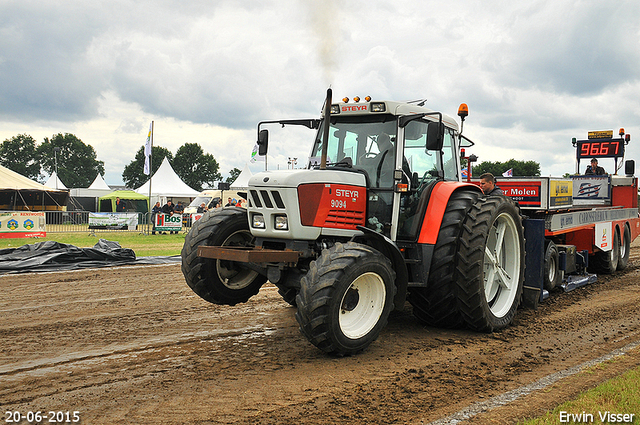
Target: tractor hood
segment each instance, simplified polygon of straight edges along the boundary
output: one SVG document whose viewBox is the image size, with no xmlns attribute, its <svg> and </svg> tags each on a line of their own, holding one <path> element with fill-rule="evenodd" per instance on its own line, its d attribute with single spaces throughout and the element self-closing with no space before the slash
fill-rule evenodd
<svg viewBox="0 0 640 425">
<path fill-rule="evenodd" d="M 254 174 L 249 180 L 249 187 L 296 188 L 301 184 L 314 183 L 341 184 L 366 187 L 365 175 L 354 171 L 350 171 L 330 169 L 322 170 L 303 170 L 289 170 L 267 171 Z"/>
</svg>

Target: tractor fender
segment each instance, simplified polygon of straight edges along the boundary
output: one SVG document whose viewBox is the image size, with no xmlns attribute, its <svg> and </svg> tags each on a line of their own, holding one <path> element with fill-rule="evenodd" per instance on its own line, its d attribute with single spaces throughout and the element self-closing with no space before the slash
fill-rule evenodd
<svg viewBox="0 0 640 425">
<path fill-rule="evenodd" d="M 402 254 L 398 246 L 389 238 L 384 235 L 363 226 L 357 226 L 358 230 L 362 231 L 364 235 L 354 237 L 354 241 L 360 240 L 364 239 L 367 244 L 379 251 L 390 260 L 396 274 L 396 279 L 395 283 L 397 290 L 394 300 L 394 308 L 397 310 L 402 310 L 406 301 L 407 289 L 409 277 L 407 268 Z"/>
<path fill-rule="evenodd" d="M 435 245 L 437 240 L 445 210 L 452 194 L 458 190 L 473 190 L 482 193 L 481 189 L 475 184 L 456 182 L 438 182 L 431 192 L 426 211 L 417 241 L 420 244 L 428 244 Z"/>
</svg>

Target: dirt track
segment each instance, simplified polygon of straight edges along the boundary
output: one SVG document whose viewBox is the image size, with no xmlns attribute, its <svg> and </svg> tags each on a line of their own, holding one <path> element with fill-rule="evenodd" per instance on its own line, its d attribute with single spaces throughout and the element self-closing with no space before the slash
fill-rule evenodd
<svg viewBox="0 0 640 425">
<path fill-rule="evenodd" d="M 249 303 L 232 307 L 215 306 L 202 301 L 186 286 L 178 265 L 110 268 L 72 272 L 13 275 L 0 277 L 3 296 L 0 302 L 0 406 L 6 423 L 7 411 L 34 412 L 78 411 L 83 424 L 187 424 L 208 423 L 323 424 L 334 423 L 419 424 L 442 419 L 466 407 L 608 353 L 617 348 L 640 341 L 640 245 L 636 242 L 632 248 L 630 265 L 625 273 L 601 278 L 598 283 L 566 294 L 555 293 L 535 311 L 521 309 L 513 326 L 493 334 L 425 328 L 413 318 L 408 304 L 404 312 L 394 313 L 379 339 L 361 355 L 339 359 L 327 357 L 301 337 L 294 317 L 295 309 L 281 300 L 275 288 L 267 284 Z M 581 391 L 640 363 L 639 349 L 590 373 L 578 373 L 547 388 L 471 418 L 472 423 L 513 423 L 518 419 L 538 415 Z"/>
</svg>

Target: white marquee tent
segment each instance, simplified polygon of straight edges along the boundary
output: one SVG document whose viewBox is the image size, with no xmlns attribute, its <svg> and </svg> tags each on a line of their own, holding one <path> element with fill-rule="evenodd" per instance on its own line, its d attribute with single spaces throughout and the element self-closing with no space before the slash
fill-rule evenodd
<svg viewBox="0 0 640 425">
<path fill-rule="evenodd" d="M 58 190 L 66 190 L 68 189 L 62 182 L 57 175 L 58 174 L 54 171 L 44 185 L 50 188 Z"/>
<path fill-rule="evenodd" d="M 97 174 L 97 175 L 93 182 L 89 187 L 88 189 L 113 190 L 106 184 L 106 183 L 103 178 L 100 174 Z"/>
<path fill-rule="evenodd" d="M 71 200 L 75 208 L 84 209 L 91 211 L 98 211 L 99 198 L 107 195 L 114 191 L 106 183 L 100 174 L 98 173 L 92 184 L 87 188 L 73 188 L 70 190 Z"/>
<path fill-rule="evenodd" d="M 249 180 L 252 174 L 247 163 L 246 163 L 244 168 L 233 183 L 231 184 L 230 188 L 233 190 L 247 189 Z"/>
<path fill-rule="evenodd" d="M 144 184 L 135 190 L 138 194 L 149 195 L 149 184 L 151 184 L 151 194 L 150 199 L 152 207 L 158 200 L 163 206 L 167 200 L 171 200 L 175 204 L 181 200 L 185 206 L 189 204 L 192 198 L 194 198 L 200 193 L 185 184 L 175 172 L 171 166 L 166 156 L 161 165 L 153 176 Z"/>
<path fill-rule="evenodd" d="M 47 210 L 62 210 L 66 202 L 68 195 L 68 190 L 56 190 L 45 185 L 43 185 L 0 165 L 0 210 L 4 211 L 23 210 L 32 210 L 36 211 Z"/>
</svg>

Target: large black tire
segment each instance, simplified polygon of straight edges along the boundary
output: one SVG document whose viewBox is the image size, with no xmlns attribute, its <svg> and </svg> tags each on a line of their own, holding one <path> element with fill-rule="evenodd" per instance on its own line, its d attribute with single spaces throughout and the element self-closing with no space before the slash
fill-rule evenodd
<svg viewBox="0 0 640 425">
<path fill-rule="evenodd" d="M 414 316 L 421 321 L 434 326 L 449 328 L 459 328 L 464 326 L 465 322 L 457 306 L 455 278 L 456 265 L 455 260 L 459 246 L 459 240 L 463 223 L 471 206 L 476 202 L 480 194 L 476 192 L 466 191 L 453 192 L 448 203 L 443 217 L 430 266 L 428 286 L 419 288 L 411 288 L 408 299 L 412 305 Z"/>
<path fill-rule="evenodd" d="M 518 209 L 511 199 L 500 196 L 479 199 L 472 207 L 463 226 L 457 258 L 457 287 L 458 305 L 468 327 L 475 330 L 489 332 L 504 328 L 512 322 L 521 299 L 523 288 L 525 264 L 524 232 Z"/>
<path fill-rule="evenodd" d="M 562 273 L 559 267 L 559 253 L 557 247 L 553 241 L 548 240 L 545 245 L 544 274 L 543 286 L 546 290 L 550 291 L 557 287 L 562 281 Z"/>
<path fill-rule="evenodd" d="M 619 232 L 615 229 L 613 231 L 613 240 L 612 249 L 609 251 L 605 251 L 599 250 L 589 257 L 589 270 L 595 273 L 612 274 L 617 270 L 619 261 L 621 248 Z"/>
<path fill-rule="evenodd" d="M 207 301 L 217 304 L 232 305 L 245 302 L 252 296 L 258 293 L 259 289 L 266 281 L 266 277 L 253 270 L 243 267 L 241 263 L 198 257 L 197 252 L 199 246 L 252 246 L 253 238 L 249 230 L 246 210 L 238 208 L 221 208 L 204 214 L 193 226 L 185 238 L 185 242 L 181 253 L 182 261 L 182 271 L 188 285 L 195 293 Z"/>
<path fill-rule="evenodd" d="M 301 288 L 298 294 L 296 318 L 300 326 L 300 330 L 311 343 L 326 353 L 338 356 L 352 355 L 365 349 L 377 338 L 380 332 L 386 324 L 393 305 L 393 299 L 396 291 L 395 274 L 390 261 L 378 251 L 365 245 L 351 242 L 345 244 L 337 243 L 333 247 L 323 250 L 319 258 L 311 263 L 309 272 L 301 279 Z"/>
<path fill-rule="evenodd" d="M 628 265 L 629 258 L 630 252 L 630 245 L 631 241 L 630 228 L 628 224 L 625 224 L 624 227 L 623 239 L 620 248 L 618 262 L 617 266 L 617 270 L 621 271 L 626 269 Z"/>
</svg>

